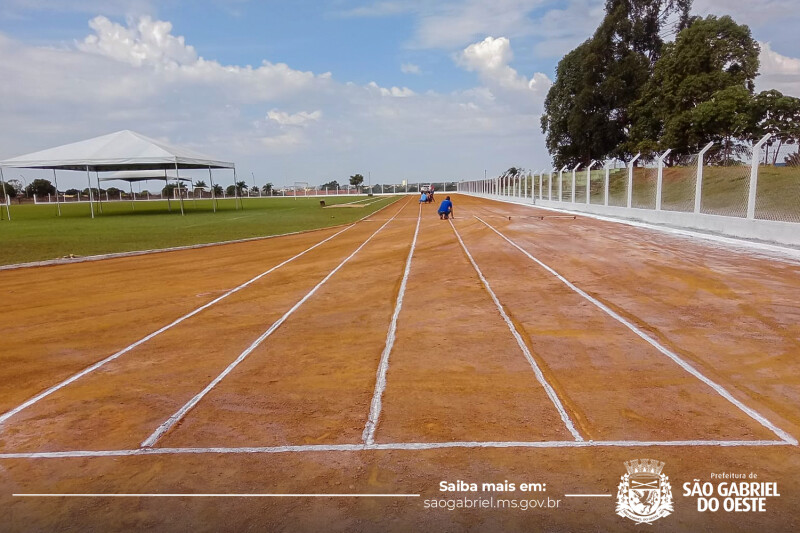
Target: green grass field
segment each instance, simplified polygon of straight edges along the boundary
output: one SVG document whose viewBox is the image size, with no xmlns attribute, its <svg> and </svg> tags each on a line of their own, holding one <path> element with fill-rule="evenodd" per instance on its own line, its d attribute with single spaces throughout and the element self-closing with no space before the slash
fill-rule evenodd
<svg viewBox="0 0 800 533">
<path fill-rule="evenodd" d="M 56 205 L 11 205 L 12 220 L 8 222 L 3 205 L 3 219 L 0 223 L 0 265 L 59 258 L 70 255 L 81 256 L 138 250 L 153 249 L 265 236 L 326 227 L 353 222 L 397 200 L 400 196 L 363 198 L 342 196 L 326 198 L 244 198 L 244 209 L 235 209 L 233 199 L 219 200 L 217 213 L 212 212 L 211 200 L 184 200 L 185 216 L 181 216 L 178 202 L 172 201 L 172 212 L 167 212 L 167 201 L 137 201 L 133 212 L 130 202 L 103 202 L 103 214 L 99 214 L 95 203 L 96 218 L 91 220 L 88 203 L 61 204 L 62 216 L 56 217 Z M 358 201 L 365 202 L 376 201 L 363 208 L 323 209 L 318 202 L 322 199 L 329 205 Z"/>
</svg>

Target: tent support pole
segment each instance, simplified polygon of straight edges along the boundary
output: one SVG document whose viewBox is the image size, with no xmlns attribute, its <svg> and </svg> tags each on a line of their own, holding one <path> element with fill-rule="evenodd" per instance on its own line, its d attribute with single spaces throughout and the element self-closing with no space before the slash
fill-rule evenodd
<svg viewBox="0 0 800 533">
<path fill-rule="evenodd" d="M 132 185 L 133 181 L 129 182 L 130 187 L 131 199 L 131 206 L 133 212 L 135 210 L 134 199 L 134 194 Z"/>
<path fill-rule="evenodd" d="M 168 180 L 166 167 L 164 170 L 165 190 L 166 190 L 169 183 Z M 168 211 L 171 212 L 171 209 L 170 196 L 168 192 L 166 193 L 166 197 L 168 204 Z M 162 196 L 164 195 L 162 192 Z"/>
<path fill-rule="evenodd" d="M 234 200 L 235 210 L 239 210 L 238 192 L 238 188 L 236 185 L 236 181 L 237 177 L 235 167 L 233 170 L 234 197 Z"/>
<path fill-rule="evenodd" d="M 101 214 L 103 213 L 102 196 L 99 179 L 99 173 L 96 169 L 96 180 L 98 191 L 98 197 L 99 213 Z"/>
<path fill-rule="evenodd" d="M 88 186 L 89 201 L 90 205 L 91 217 L 93 219 L 95 218 L 93 200 L 93 193 L 91 184 L 90 171 L 88 164 L 86 167 Z"/>
<path fill-rule="evenodd" d="M 196 202 L 195 186 L 194 185 L 193 179 L 189 182 L 191 183 L 192 191 L 192 196 L 194 209 L 196 210 L 197 207 Z"/>
<path fill-rule="evenodd" d="M 3 176 L 2 167 L 0 167 L 0 188 L 2 188 L 3 195 L 4 197 L 8 220 L 11 221 L 10 206 L 9 208 L 10 203 L 6 188 L 5 187 L 5 181 Z M 1 213 L 1 207 L 0 209 L 0 215 Z"/>
<path fill-rule="evenodd" d="M 54 182 L 56 190 L 57 216 L 61 216 L 61 209 L 59 199 L 59 195 L 57 177 L 57 173 L 55 168 L 53 168 L 53 172 Z"/>
<path fill-rule="evenodd" d="M 182 194 L 180 186 L 180 180 L 178 167 L 177 158 L 175 163 L 176 175 L 176 180 L 177 192 L 178 192 L 181 211 L 181 215 L 184 216 L 184 206 Z"/>
<path fill-rule="evenodd" d="M 210 184 L 211 184 L 211 190 L 212 208 L 214 213 L 216 213 L 217 207 L 217 205 L 215 193 L 215 186 L 213 180 L 212 171 L 210 165 L 208 168 Z"/>
</svg>

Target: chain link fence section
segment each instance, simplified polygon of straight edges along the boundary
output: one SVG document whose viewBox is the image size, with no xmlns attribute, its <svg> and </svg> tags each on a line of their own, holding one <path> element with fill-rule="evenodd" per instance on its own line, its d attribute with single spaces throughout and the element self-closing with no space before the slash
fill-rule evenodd
<svg viewBox="0 0 800 533">
<path fill-rule="evenodd" d="M 770 150 L 765 150 L 764 163 L 760 165 L 756 190 L 755 219 L 792 222 L 800 222 L 800 145 L 795 143 L 788 144 L 775 140 Z"/>
<path fill-rule="evenodd" d="M 627 168 L 624 167 L 620 168 L 611 169 L 609 175 L 609 205 L 614 206 L 627 207 L 627 197 L 628 175 Z"/>
<path fill-rule="evenodd" d="M 676 161 L 674 166 L 663 168 L 662 197 L 662 209 L 671 211 L 692 212 L 694 208 L 699 154 L 694 154 L 683 159 Z"/>
<path fill-rule="evenodd" d="M 585 168 L 576 170 L 575 181 L 575 203 L 586 203 L 586 184 L 587 182 L 586 177 L 586 172 Z M 570 181 L 572 177 L 570 172 Z"/>
<path fill-rule="evenodd" d="M 728 148 L 715 146 L 705 154 L 703 173 L 701 201 L 701 213 L 738 217 L 746 218 L 751 168 L 752 150 L 748 147 L 740 145 Z"/>
<path fill-rule="evenodd" d="M 590 177 L 590 204 L 603 205 L 604 203 L 605 173 L 605 169 L 601 167 L 600 169 L 592 169 Z"/>
<path fill-rule="evenodd" d="M 657 165 L 655 161 L 651 161 L 642 167 L 636 167 L 633 169 L 632 190 L 632 207 L 647 209 L 655 209 L 656 205 L 656 193 L 658 173 Z"/>
<path fill-rule="evenodd" d="M 572 174 L 571 170 L 564 170 L 562 178 L 562 194 L 560 200 L 564 202 L 571 202 L 572 198 L 571 194 L 572 192 Z"/>
</svg>

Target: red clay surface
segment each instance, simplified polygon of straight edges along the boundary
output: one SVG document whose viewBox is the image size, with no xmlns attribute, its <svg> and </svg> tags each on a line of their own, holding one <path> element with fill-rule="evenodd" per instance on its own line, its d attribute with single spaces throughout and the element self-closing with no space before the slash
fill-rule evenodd
<svg viewBox="0 0 800 533">
<path fill-rule="evenodd" d="M 797 446 L 673 446 L 611 447 L 601 441 L 778 441 L 779 437 L 525 256 L 474 217 L 479 217 L 576 285 L 611 308 L 796 440 L 800 427 L 800 265 L 649 230 L 590 219 L 530 218 L 549 212 L 455 195 L 455 225 L 437 219 L 434 206 L 402 200 L 231 296 L 22 411 L 0 425 L 0 454 L 81 450 L 132 450 L 203 388 L 390 218 L 396 216 L 154 445 L 154 449 L 360 444 L 375 388 L 376 375 L 419 213 L 422 217 L 389 366 L 375 441 L 379 444 L 507 441 L 546 443 L 574 441 L 457 240 L 456 229 L 581 436 L 601 445 L 589 448 L 472 448 L 258 452 L 67 458 L 0 458 L 0 529 L 195 530 L 356 530 L 462 529 L 635 530 L 634 523 L 613 514 L 617 498 L 569 499 L 568 493 L 615 493 L 626 460 L 645 457 L 665 461 L 675 500 L 675 513 L 653 524 L 666 530 L 792 531 L 800 527 L 796 505 L 800 459 Z M 46 389 L 337 232 L 338 228 L 275 239 L 89 263 L 0 272 L 3 300 L 0 322 L 0 415 Z M 438 481 L 545 482 L 548 496 L 563 500 L 558 510 L 425 510 L 423 500 L 442 496 Z M 766 513 L 697 513 L 694 499 L 681 496 L 684 481 L 709 480 L 710 472 L 755 472 L 761 481 L 777 481 L 781 497 L 768 499 Z M 189 499 L 28 499 L 11 493 L 414 493 L 422 497 L 409 499 Z"/>
</svg>

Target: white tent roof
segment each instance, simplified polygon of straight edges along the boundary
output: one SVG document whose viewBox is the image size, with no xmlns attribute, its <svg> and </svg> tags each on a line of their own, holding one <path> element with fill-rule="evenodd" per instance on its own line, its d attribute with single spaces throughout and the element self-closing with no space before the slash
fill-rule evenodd
<svg viewBox="0 0 800 533">
<path fill-rule="evenodd" d="M 174 169 L 176 164 L 180 168 L 188 169 L 195 168 L 234 168 L 234 163 L 218 161 L 184 148 L 172 146 L 129 130 L 123 130 L 118 132 L 21 156 L 0 162 L 0 166 L 20 168 L 34 168 L 76 170 L 107 171 L 134 170 Z"/>
<path fill-rule="evenodd" d="M 177 179 L 188 182 L 192 180 L 188 178 L 178 178 L 175 171 L 155 170 L 135 170 L 133 171 L 121 171 L 112 173 L 99 178 L 100 181 L 111 181 L 118 180 L 131 182 L 135 182 L 151 180 L 165 180 L 174 181 Z"/>
</svg>

